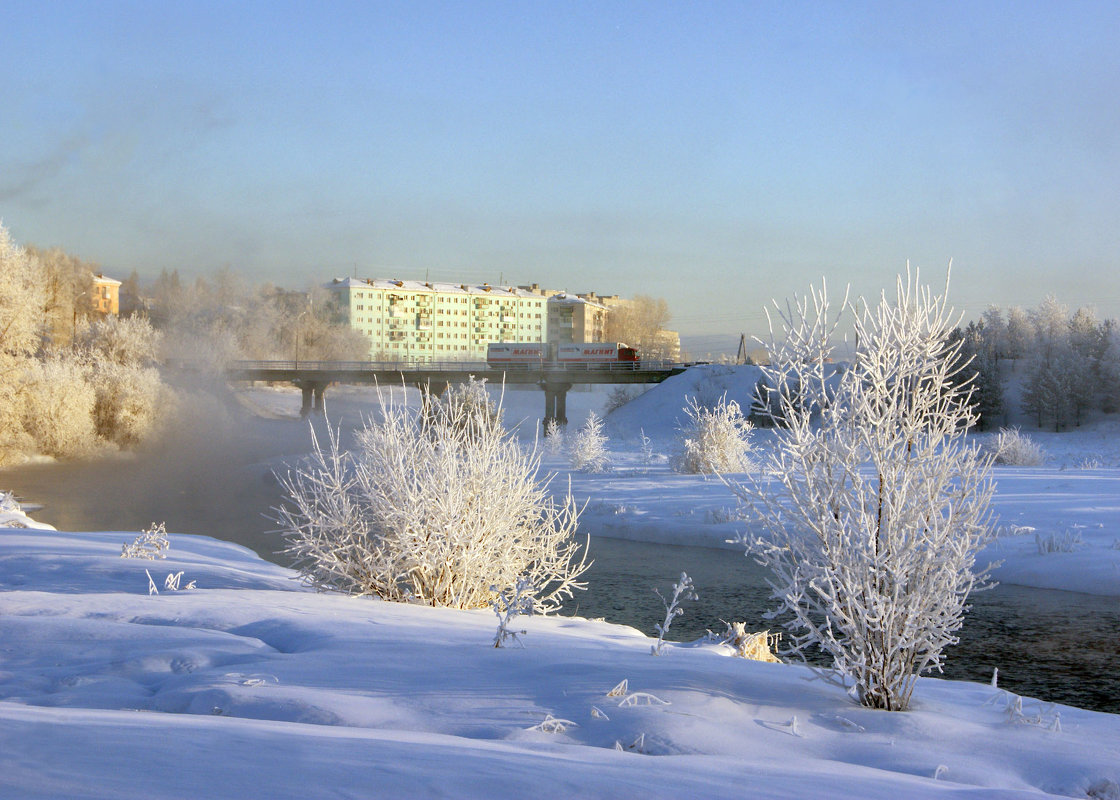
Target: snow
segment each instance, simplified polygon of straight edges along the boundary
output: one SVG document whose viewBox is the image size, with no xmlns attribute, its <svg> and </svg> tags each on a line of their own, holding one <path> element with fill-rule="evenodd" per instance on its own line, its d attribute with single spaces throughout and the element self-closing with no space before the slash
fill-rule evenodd
<svg viewBox="0 0 1120 800">
<path fill-rule="evenodd" d="M 569 617 L 517 617 L 522 646 L 492 647 L 498 620 L 491 611 L 456 611 L 315 593 L 300 586 L 293 573 L 231 543 L 172 532 L 165 560 L 121 559 L 120 552 L 137 532 L 56 532 L 0 502 L 0 797 L 176 798 L 183 797 L 795 797 L 869 798 L 1086 796 L 1120 799 L 1120 717 L 1016 697 L 992 686 L 921 678 L 909 713 L 872 712 L 800 666 L 746 661 L 719 644 L 665 644 L 662 658 L 650 657 L 653 639 L 629 627 Z M 757 371 L 713 366 L 689 369 L 606 417 L 614 469 L 601 474 L 570 471 L 564 454 L 544 457 L 555 489 L 590 499 L 581 527 L 594 534 L 722 547 L 742 529 L 731 494 L 717 477 L 674 474 L 667 463 L 687 395 L 723 393 L 747 407 Z M 1076 432 L 1035 436 L 1051 456 L 1044 468 L 997 467 L 995 508 L 1003 534 L 983 554 L 1000 560 L 999 581 L 1120 596 L 1120 425 L 1103 418 Z M 522 436 L 535 437 L 544 403 L 540 392 L 506 391 L 506 421 L 523 419 Z M 256 390 L 247 401 L 277 417 L 298 415 L 299 394 Z M 569 429 L 603 408 L 607 390 L 568 393 Z M 336 414 L 369 410 L 368 392 L 332 390 Z M 1040 554 L 1036 538 L 1072 532 L 1080 541 L 1071 551 Z M 178 572 L 197 588 L 171 592 L 163 579 Z M 638 438 L 644 430 L 658 455 L 647 464 Z M 629 695 L 607 696 L 625 678 Z M 759 431 L 754 443 L 763 448 L 770 433 Z M 149 595 L 149 573 L 161 593 Z"/>
<path fill-rule="evenodd" d="M 0 754 L 0 795 L 16 797 L 271 797 L 358 796 L 717 797 L 1023 797 L 1037 793 L 1084 796 L 1090 787 L 1120 780 L 1120 719 L 1112 715 L 1023 701 L 1023 715 L 1009 714 L 1014 699 L 990 686 L 921 679 L 912 713 L 894 714 L 860 708 L 840 689 L 815 679 L 804 667 L 733 659 L 723 645 L 666 645 L 666 656 L 650 657 L 650 639 L 631 628 L 567 617 L 518 618 L 524 647 L 492 648 L 496 621 L 490 611 L 454 611 L 309 592 L 288 572 L 235 545 L 200 536 L 172 535 L 166 560 L 121 559 L 128 532 L 76 533 L 12 529 L 0 531 Z M 157 579 L 181 569 L 199 588 L 149 596 L 146 569 Z M 606 696 L 625 678 L 627 694 Z"/>
</svg>

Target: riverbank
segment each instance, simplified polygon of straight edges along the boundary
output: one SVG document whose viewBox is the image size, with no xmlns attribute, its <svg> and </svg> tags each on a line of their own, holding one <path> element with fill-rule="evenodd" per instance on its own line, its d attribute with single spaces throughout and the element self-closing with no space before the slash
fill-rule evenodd
<svg viewBox="0 0 1120 800">
<path fill-rule="evenodd" d="M 894 714 L 860 708 L 839 688 L 814 679 L 804 667 L 747 662 L 720 645 L 667 645 L 667 656 L 650 656 L 651 640 L 632 628 L 575 618 L 517 618 L 523 647 L 492 648 L 496 619 L 490 611 L 465 612 L 387 603 L 304 591 L 287 571 L 235 545 L 200 536 L 172 535 L 166 560 L 121 559 L 120 551 L 135 533 L 71 533 L 9 529 L 0 531 L 0 710 L 1 794 L 30 798 L 113 798 L 374 796 L 691 797 L 982 797 L 1065 796 L 1120 797 L 1120 717 L 1019 698 L 993 686 L 920 679 L 912 712 Z M 166 575 L 179 575 L 179 592 L 166 588 Z"/>
</svg>

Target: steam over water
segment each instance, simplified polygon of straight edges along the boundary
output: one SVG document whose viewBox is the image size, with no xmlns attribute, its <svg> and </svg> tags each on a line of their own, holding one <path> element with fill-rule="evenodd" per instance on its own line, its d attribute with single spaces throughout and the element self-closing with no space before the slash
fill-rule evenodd
<svg viewBox="0 0 1120 800">
<path fill-rule="evenodd" d="M 33 517 L 63 530 L 139 530 L 164 521 L 169 532 L 202 534 L 244 545 L 270 560 L 282 563 L 282 542 L 268 516 L 281 499 L 281 490 L 273 474 L 307 454 L 312 448 L 311 426 L 294 416 L 299 396 L 291 400 L 294 415 L 269 417 L 246 413 L 228 393 L 200 400 L 184 416 L 187 422 L 169 433 L 161 443 L 141 451 L 92 462 L 28 465 L 0 472 L 0 488 L 12 491 L 25 502 L 44 505 Z M 348 433 L 360 419 L 359 411 L 342 402 L 339 419 Z M 322 419 L 315 420 L 315 434 L 325 440 L 327 428 Z"/>
<path fill-rule="evenodd" d="M 191 416 L 193 422 L 172 433 L 162 445 L 130 456 L 84 463 L 30 465 L 0 472 L 0 489 L 10 490 L 26 502 L 43 504 L 34 518 L 63 530 L 136 531 L 164 521 L 169 531 L 207 535 L 245 545 L 269 560 L 284 563 L 281 540 L 267 514 L 281 501 L 281 490 L 272 474 L 310 451 L 313 429 L 293 417 L 299 398 L 291 399 L 292 411 L 271 417 L 245 413 L 228 394 L 224 400 L 205 403 Z M 1007 586 L 974 595 L 960 645 L 949 652 L 945 677 L 987 682 L 996 666 L 1000 671 L 1000 686 L 1020 694 L 1120 714 L 1120 603 L 1117 599 Z M 588 575 L 589 590 L 574 597 L 564 612 L 631 625 L 653 636 L 666 611 L 653 589 L 669 597 L 682 569 L 693 577 L 700 600 L 684 603 L 684 615 L 673 622 L 668 639 L 679 641 L 695 640 L 709 629 L 722 633 L 725 621 L 746 621 L 754 631 L 771 626 L 761 615 L 770 605 L 763 569 L 736 551 L 662 545 L 597 538 L 589 529 L 594 565 Z M 333 424 L 341 423 L 344 446 L 369 406 L 340 392 L 328 401 Z M 324 440 L 328 428 L 317 419 L 314 433 Z"/>
</svg>

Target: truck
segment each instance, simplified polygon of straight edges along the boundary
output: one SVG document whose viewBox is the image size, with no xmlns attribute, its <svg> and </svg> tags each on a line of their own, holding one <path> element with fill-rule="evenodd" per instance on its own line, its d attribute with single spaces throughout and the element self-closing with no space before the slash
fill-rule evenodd
<svg viewBox="0 0 1120 800">
<path fill-rule="evenodd" d="M 577 343 L 563 344 L 533 343 L 489 343 L 487 353 L 487 364 L 491 367 L 543 368 L 549 366 L 590 369 L 595 368 L 610 368 L 614 365 L 623 364 L 630 368 L 638 368 L 639 358 L 636 350 L 622 343 Z"/>
<path fill-rule="evenodd" d="M 556 362 L 566 365 L 604 365 L 620 363 L 636 364 L 639 360 L 636 350 L 622 343 L 575 343 L 558 345 Z"/>
<path fill-rule="evenodd" d="M 548 345 L 544 343 L 489 343 L 487 350 L 487 364 L 492 367 L 513 366 L 541 366 L 549 357 Z"/>
</svg>

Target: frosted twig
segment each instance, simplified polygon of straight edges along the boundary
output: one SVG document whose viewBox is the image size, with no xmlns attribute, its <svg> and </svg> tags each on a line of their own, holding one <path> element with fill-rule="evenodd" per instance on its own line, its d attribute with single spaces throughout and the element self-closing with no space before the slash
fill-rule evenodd
<svg viewBox="0 0 1120 800">
<path fill-rule="evenodd" d="M 661 699 L 652 694 L 644 692 L 634 692 L 624 697 L 619 703 L 619 707 L 635 707 L 641 705 L 668 705 L 672 703 Z"/>
<path fill-rule="evenodd" d="M 563 733 L 570 727 L 578 727 L 578 723 L 570 720 L 554 717 L 549 713 L 544 720 L 528 730 L 535 730 L 547 733 Z"/>
<path fill-rule="evenodd" d="M 661 656 L 664 644 L 664 639 L 674 619 L 684 613 L 679 604 L 685 600 L 697 600 L 698 596 L 694 591 L 692 579 L 684 572 L 682 572 L 679 582 L 673 586 L 674 592 L 671 602 L 667 602 L 658 589 L 653 590 L 662 601 L 666 609 L 666 615 L 663 623 L 655 625 L 658 635 L 657 643 L 651 647 L 651 655 Z"/>
</svg>

